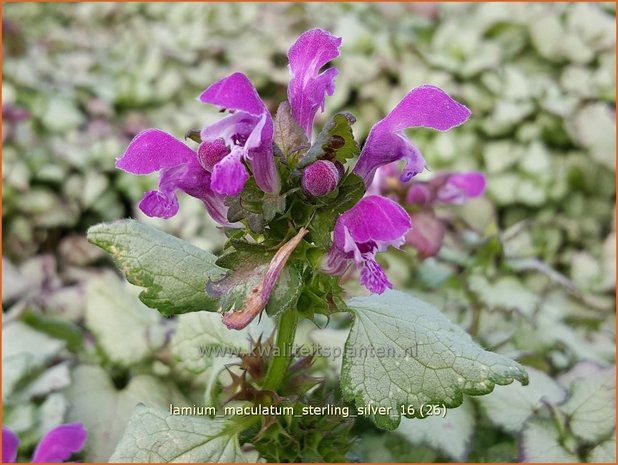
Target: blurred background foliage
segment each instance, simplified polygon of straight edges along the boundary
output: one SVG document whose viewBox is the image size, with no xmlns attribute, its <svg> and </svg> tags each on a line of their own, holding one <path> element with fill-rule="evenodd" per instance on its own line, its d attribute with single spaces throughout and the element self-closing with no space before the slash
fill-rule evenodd
<svg viewBox="0 0 618 465">
<path fill-rule="evenodd" d="M 478 169 L 488 174 L 488 190 L 485 198 L 439 212 L 449 223 L 449 233 L 439 255 L 422 261 L 410 250 L 390 253 L 385 260 L 394 283 L 436 303 L 487 347 L 515 357 L 531 367 L 533 384 L 527 390 L 512 386 L 453 411 L 448 435 L 444 423 L 405 419 L 400 432 L 386 435 L 361 422 L 354 431 L 362 440 L 354 451 L 362 461 L 481 460 L 612 460 L 615 418 L 584 417 L 590 428 L 578 428 L 578 415 L 595 407 L 572 404 L 590 388 L 608 403 L 615 402 L 615 387 L 606 374 L 615 364 L 615 4 L 185 4 L 36 4 L 3 5 L 3 309 L 3 398 L 6 423 L 22 435 L 22 452 L 27 453 L 46 429 L 63 421 L 84 421 L 92 432 L 86 460 L 105 460 L 114 448 L 133 404 L 146 398 L 163 407 L 172 399 L 210 396 L 209 370 L 193 380 L 173 344 L 177 321 L 166 321 L 140 306 L 134 291 L 121 284 L 101 252 L 87 243 L 83 233 L 92 224 L 131 215 L 215 252 L 224 239 L 196 199 L 181 198 L 181 213 L 168 222 L 143 217 L 135 207 L 143 192 L 155 185 L 156 176 L 137 178 L 114 169 L 114 160 L 138 131 L 157 126 L 179 137 L 216 119 L 217 113 L 194 99 L 210 83 L 236 70 L 247 73 L 272 111 L 286 98 L 288 47 L 303 30 L 317 25 L 343 37 L 335 95 L 327 100 L 326 115 L 344 109 L 356 115 L 355 136 L 363 141 L 372 124 L 384 116 L 411 88 L 426 83 L 440 86 L 473 110 L 470 122 L 446 134 L 415 129 L 410 134 L 426 156 L 431 172 Z M 326 333 L 326 341 L 341 340 L 341 335 Z"/>
</svg>

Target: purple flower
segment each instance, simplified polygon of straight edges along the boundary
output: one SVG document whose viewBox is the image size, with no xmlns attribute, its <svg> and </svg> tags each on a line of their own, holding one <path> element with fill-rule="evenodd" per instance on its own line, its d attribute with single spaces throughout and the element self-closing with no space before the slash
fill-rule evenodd
<svg viewBox="0 0 618 465">
<path fill-rule="evenodd" d="M 415 248 L 421 258 L 435 256 L 440 250 L 445 234 L 446 229 L 444 221 L 435 214 L 433 206 L 441 203 L 462 204 L 468 200 L 481 196 L 484 192 L 486 184 L 485 177 L 481 172 L 471 172 L 447 173 L 438 176 L 428 182 L 416 182 L 409 187 L 406 196 L 406 203 L 417 208 L 411 215 L 415 227 L 406 235 L 405 242 Z"/>
<path fill-rule="evenodd" d="M 158 171 L 160 175 L 158 190 L 146 192 L 139 205 L 140 209 L 147 215 L 152 217 L 169 218 L 176 214 L 179 207 L 176 192 L 180 190 L 202 201 L 213 218 L 221 224 L 227 225 L 227 208 L 224 204 L 224 196 L 213 191 L 211 187 L 211 174 L 201 165 L 196 152 L 166 132 L 156 129 L 148 129 L 136 135 L 124 153 L 116 160 L 116 167 L 130 173 L 137 175 L 143 175 Z"/>
<path fill-rule="evenodd" d="M 410 216 L 414 226 L 405 236 L 405 243 L 415 248 L 422 259 L 436 255 L 440 250 L 446 231 L 445 221 L 437 216 L 434 210 L 435 205 L 444 203 L 461 204 L 484 193 L 486 185 L 486 180 L 483 173 L 475 171 L 466 172 L 446 173 L 437 176 L 429 181 L 415 181 L 407 190 L 402 190 L 402 185 L 397 176 L 396 162 L 379 168 L 368 191 L 380 195 L 393 196 L 397 199 L 406 197 L 404 203 L 412 212 Z"/>
<path fill-rule="evenodd" d="M 421 182 L 416 182 L 411 185 L 407 192 L 406 197 L 406 203 L 416 205 L 427 205 L 431 203 L 434 199 L 434 195 L 429 187 L 425 183 Z"/>
<path fill-rule="evenodd" d="M 351 209 L 339 217 L 334 228 L 333 245 L 328 255 L 324 271 L 334 274 L 342 274 L 347 269 L 350 260 L 354 260 L 355 265 L 360 271 L 361 284 L 374 293 L 380 294 L 392 286 L 382 269 L 375 259 L 376 253 L 384 251 L 390 246 L 398 247 L 403 244 L 405 235 L 411 227 L 411 219 L 407 212 L 397 203 L 389 199 L 378 196 L 367 196 L 362 199 Z"/>
<path fill-rule="evenodd" d="M 319 160 L 304 168 L 302 175 L 301 184 L 305 193 L 313 197 L 320 197 L 328 194 L 335 190 L 342 176 L 343 165 L 339 165 L 327 160 Z"/>
<path fill-rule="evenodd" d="M 230 151 L 212 166 L 212 190 L 222 195 L 235 196 L 241 192 L 249 176 L 243 160 L 249 162 L 257 184 L 264 192 L 278 193 L 280 189 L 280 179 L 275 165 L 272 146 L 273 142 L 274 127 L 271 115 L 249 79 L 242 73 L 237 72 L 207 87 L 199 97 L 199 101 L 217 106 L 225 110 L 229 110 L 231 114 L 200 131 L 202 140 L 208 143 L 224 143 Z"/>
<path fill-rule="evenodd" d="M 14 463 L 17 457 L 17 451 L 19 443 L 19 438 L 9 429 L 3 426 L 2 431 L 2 463 Z"/>
<path fill-rule="evenodd" d="M 441 203 L 462 204 L 468 200 L 481 196 L 485 192 L 486 182 L 484 174 L 476 171 L 469 172 L 447 173 L 438 176 L 427 182 L 416 182 L 409 187 L 406 196 L 406 203 L 412 205 L 429 205 Z"/>
<path fill-rule="evenodd" d="M 314 118 L 319 109 L 324 110 L 325 94 L 332 95 L 335 87 L 334 81 L 338 73 L 336 68 L 330 68 L 320 73 L 320 68 L 339 56 L 339 47 L 342 40 L 321 29 L 313 29 L 303 33 L 291 47 L 288 52 L 289 68 L 292 78 L 288 87 L 288 97 L 293 115 L 310 140 Z"/>
<path fill-rule="evenodd" d="M 401 175 L 401 181 L 406 182 L 425 169 L 425 161 L 419 149 L 407 139 L 402 130 L 408 128 L 423 127 L 445 131 L 462 124 L 469 118 L 470 112 L 468 108 L 452 99 L 448 94 L 436 87 L 427 85 L 418 87 L 409 92 L 399 104 L 383 119 L 373 126 L 353 171 L 363 178 L 367 186 L 371 184 L 376 170 L 380 167 L 399 160 L 404 160 L 406 165 Z"/>
<path fill-rule="evenodd" d="M 484 193 L 486 186 L 486 180 L 484 174 L 479 172 L 464 172 L 458 173 L 448 174 L 438 177 L 431 182 L 435 185 L 438 186 L 436 190 L 435 201 L 442 203 L 448 203 L 461 204 L 470 199 L 478 197 Z"/>
<path fill-rule="evenodd" d="M 414 226 L 405 236 L 405 242 L 416 250 L 421 258 L 427 258 L 436 255 L 440 249 L 445 235 L 445 225 L 443 221 L 435 215 L 432 209 L 427 209 L 415 212 L 410 215 Z"/>
<path fill-rule="evenodd" d="M 71 423 L 58 426 L 49 431 L 41 440 L 36 448 L 32 459 L 32 463 L 60 463 L 69 459 L 73 453 L 81 451 L 84 446 L 87 439 L 87 432 L 81 423 Z M 7 428 L 3 426 L 2 431 L 2 463 L 13 463 L 16 459 L 19 440 L 15 434 Z"/>
</svg>

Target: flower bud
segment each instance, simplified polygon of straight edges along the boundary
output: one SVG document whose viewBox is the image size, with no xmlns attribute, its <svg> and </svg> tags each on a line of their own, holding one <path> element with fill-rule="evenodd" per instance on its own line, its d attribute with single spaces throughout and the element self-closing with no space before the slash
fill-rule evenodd
<svg viewBox="0 0 618 465">
<path fill-rule="evenodd" d="M 203 168 L 211 173 L 215 165 L 221 161 L 224 157 L 230 153 L 230 151 L 223 140 L 219 138 L 211 141 L 202 142 L 198 147 L 197 152 L 197 157 L 200 164 Z"/>
<path fill-rule="evenodd" d="M 434 256 L 440 251 L 445 234 L 445 224 L 430 210 L 416 212 L 411 214 L 412 228 L 405 236 L 405 242 L 416 249 L 422 259 Z"/>
<path fill-rule="evenodd" d="M 418 182 L 411 185 L 407 192 L 406 197 L 406 203 L 414 205 L 426 205 L 431 203 L 433 199 L 433 195 L 426 183 L 422 183 Z"/>
<path fill-rule="evenodd" d="M 313 197 L 319 197 L 324 196 L 335 190 L 341 177 L 340 171 L 334 163 L 326 160 L 318 160 L 305 168 L 302 174 L 301 184 L 305 193 Z"/>
</svg>

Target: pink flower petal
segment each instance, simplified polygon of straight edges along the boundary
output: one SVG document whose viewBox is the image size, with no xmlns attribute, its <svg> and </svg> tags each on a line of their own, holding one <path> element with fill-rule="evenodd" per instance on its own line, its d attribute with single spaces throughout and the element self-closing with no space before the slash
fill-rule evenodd
<svg viewBox="0 0 618 465">
<path fill-rule="evenodd" d="M 32 463 L 60 463 L 69 459 L 73 453 L 79 452 L 84 447 L 88 434 L 81 423 L 62 424 L 61 425 L 49 431 L 43 438 L 38 445 L 34 453 Z"/>
<path fill-rule="evenodd" d="M 331 68 L 319 73 L 321 67 L 339 56 L 339 48 L 342 39 L 334 36 L 328 32 L 321 29 L 314 29 L 304 32 L 291 47 L 288 52 L 289 68 L 292 78 L 288 86 L 288 97 L 294 118 L 310 139 L 314 119 L 318 109 L 324 110 L 325 95 L 333 95 L 335 86 L 334 82 L 338 72 L 336 68 Z"/>
<path fill-rule="evenodd" d="M 202 139 L 208 141 L 220 138 L 224 140 L 230 149 L 237 147 L 241 148 L 240 155 L 250 162 L 256 182 L 264 192 L 278 193 L 280 189 L 280 179 L 274 162 L 273 149 L 274 124 L 271 115 L 248 78 L 243 74 L 237 72 L 209 86 L 198 98 L 201 102 L 215 105 L 223 109 L 234 111 L 232 115 L 226 117 L 201 131 Z M 238 183 L 230 186 L 223 186 L 214 167 L 213 174 L 214 190 L 220 193 L 238 192 Z M 228 166 L 223 168 L 227 173 L 231 168 Z"/>
<path fill-rule="evenodd" d="M 347 261 L 353 260 L 360 272 L 361 283 L 373 293 L 380 294 L 393 287 L 375 258 L 376 253 L 386 250 L 390 246 L 399 247 L 404 241 L 404 236 L 411 227 L 410 216 L 400 205 L 388 198 L 377 196 L 369 196 L 362 199 L 351 209 L 343 214 L 338 218 L 334 229 L 333 246 L 327 257 L 327 262 L 323 270 L 332 274 L 340 274 L 345 271 Z"/>
<path fill-rule="evenodd" d="M 444 203 L 455 203 L 460 204 L 470 199 L 478 197 L 484 193 L 486 186 L 486 180 L 484 174 L 479 172 L 466 172 L 462 173 L 457 173 L 446 175 L 446 182 L 437 190 L 436 201 Z"/>
<path fill-rule="evenodd" d="M 19 438 L 9 429 L 3 426 L 2 431 L 2 463 L 12 463 L 16 461 L 19 442 Z"/>
<path fill-rule="evenodd" d="M 366 185 L 370 185 L 376 171 L 379 167 L 398 160 L 406 160 L 406 167 L 401 176 L 402 181 L 407 181 L 424 169 L 426 163 L 421 153 L 405 136 L 402 131 L 407 128 L 422 127 L 445 131 L 462 124 L 469 118 L 470 114 L 468 108 L 452 99 L 449 95 L 437 87 L 427 85 L 413 89 L 404 98 L 386 117 L 373 126 L 355 167 L 354 172 L 365 179 Z"/>
<path fill-rule="evenodd" d="M 445 233 L 445 227 L 443 222 L 433 214 L 432 210 L 415 212 L 411 216 L 413 226 L 411 230 L 406 234 L 405 239 L 406 243 L 416 249 L 420 257 L 425 258 L 435 256 L 441 248 Z"/>
<path fill-rule="evenodd" d="M 127 148 L 123 155 L 118 158 L 116 162 L 116 167 L 133 174 L 140 175 L 148 174 L 164 168 L 168 168 L 185 163 L 196 157 L 194 151 L 174 137 L 167 133 L 158 129 L 148 129 L 137 134 Z"/>
</svg>

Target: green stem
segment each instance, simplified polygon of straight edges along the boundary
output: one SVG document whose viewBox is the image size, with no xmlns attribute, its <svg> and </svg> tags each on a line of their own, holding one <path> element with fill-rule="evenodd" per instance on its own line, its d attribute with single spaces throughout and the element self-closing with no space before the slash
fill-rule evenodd
<svg viewBox="0 0 618 465">
<path fill-rule="evenodd" d="M 471 326 L 469 332 L 472 337 L 477 337 L 480 329 L 480 323 L 482 312 L 482 308 L 475 302 L 472 309 L 472 319 Z"/>
<path fill-rule="evenodd" d="M 274 391 L 278 390 L 283 380 L 292 356 L 292 351 L 298 320 L 298 314 L 296 310 L 288 310 L 280 316 L 278 324 L 276 340 L 276 348 L 264 381 L 263 388 Z"/>
<path fill-rule="evenodd" d="M 469 333 L 473 338 L 477 338 L 480 328 L 481 317 L 483 310 L 483 306 L 477 297 L 466 287 L 466 295 L 471 303 L 472 307 L 472 319 L 471 324 L 469 329 Z"/>
</svg>

